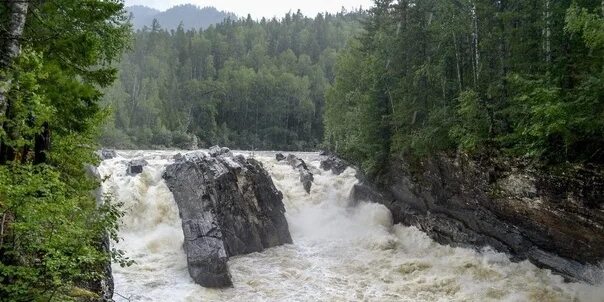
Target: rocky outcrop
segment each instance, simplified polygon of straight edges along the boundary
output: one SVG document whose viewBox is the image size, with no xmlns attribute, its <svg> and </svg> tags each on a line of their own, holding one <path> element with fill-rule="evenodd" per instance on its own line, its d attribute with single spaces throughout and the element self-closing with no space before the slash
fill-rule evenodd
<svg viewBox="0 0 604 302">
<path fill-rule="evenodd" d="M 286 158 L 287 163 L 299 172 L 300 177 L 300 181 L 303 185 L 304 189 L 309 194 L 314 180 L 314 175 L 310 171 L 304 160 L 301 159 L 290 153 Z"/>
<path fill-rule="evenodd" d="M 192 153 L 177 157 L 175 163 L 167 167 L 163 177 L 173 194 L 179 209 L 185 239 L 184 246 L 187 257 L 189 273 L 196 283 L 206 287 L 227 287 L 232 284 L 227 264 L 228 257 L 262 251 L 264 249 L 292 242 L 284 214 L 285 210 L 282 200 L 282 194 L 275 187 L 269 175 L 258 161 L 234 155 L 226 148 L 211 148 L 209 154 L 201 152 Z"/>
<path fill-rule="evenodd" d="M 143 159 L 134 159 L 128 163 L 127 169 L 126 173 L 131 176 L 137 175 L 143 172 L 143 168 L 148 165 L 147 161 Z"/>
<path fill-rule="evenodd" d="M 350 165 L 345 161 L 341 159 L 335 155 L 327 152 L 321 152 L 321 156 L 326 156 L 326 158 L 322 160 L 321 159 L 320 168 L 326 171 L 330 171 L 335 175 L 339 175 L 345 171 Z"/>
<path fill-rule="evenodd" d="M 515 260 L 527 259 L 538 266 L 550 269 L 568 279 L 593 283 L 601 282 L 601 270 L 592 268 L 604 259 L 604 183 L 600 173 L 578 170 L 566 176 L 559 176 L 534 170 L 518 164 L 502 163 L 479 163 L 459 154 L 456 158 L 443 156 L 421 163 L 411 168 L 407 162 L 393 159 L 387 166 L 387 171 L 375 179 L 374 184 L 367 182 L 355 186 L 352 195 L 356 199 L 377 201 L 386 205 L 392 212 L 395 222 L 418 227 L 438 242 L 445 244 L 479 247 L 490 246 L 499 251 L 511 254 Z"/>
<path fill-rule="evenodd" d="M 113 301 L 114 289 L 114 281 L 112 273 L 111 261 L 109 258 L 103 265 L 102 273 L 102 277 L 97 281 L 95 288 L 95 292 L 99 293 L 102 301 Z M 111 251 L 111 245 L 109 235 L 105 234 L 102 239 L 100 249 L 105 253 L 109 254 Z"/>
<path fill-rule="evenodd" d="M 114 289 L 114 281 L 112 273 L 111 259 L 107 259 L 98 267 L 92 267 L 88 269 L 97 273 L 97 277 L 92 280 L 83 281 L 77 284 L 77 288 L 81 290 L 85 293 L 90 293 L 89 297 L 75 299 L 78 301 L 83 301 L 108 302 L 113 301 Z M 109 234 L 105 233 L 98 241 L 97 250 L 108 255 L 111 253 L 111 242 Z M 86 175 L 100 182 L 102 178 L 97 168 L 98 167 L 89 164 L 85 165 Z M 93 193 L 96 199 L 97 206 L 101 206 L 105 201 L 103 197 L 101 188 L 99 186 Z"/>
</svg>

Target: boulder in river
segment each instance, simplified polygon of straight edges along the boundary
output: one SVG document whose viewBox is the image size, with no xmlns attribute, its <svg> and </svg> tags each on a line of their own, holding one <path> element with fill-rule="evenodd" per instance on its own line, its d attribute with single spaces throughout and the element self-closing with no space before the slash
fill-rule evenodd
<svg viewBox="0 0 604 302">
<path fill-rule="evenodd" d="M 227 263 L 229 257 L 237 255 L 259 252 L 265 249 L 292 242 L 285 216 L 285 210 L 282 200 L 282 193 L 276 189 L 270 176 L 259 162 L 253 159 L 247 159 L 240 155 L 235 157 L 227 148 L 211 148 L 210 153 L 198 152 L 186 154 L 167 167 L 163 176 L 176 201 L 180 214 L 185 239 L 184 246 L 187 257 L 189 273 L 195 282 L 205 287 L 227 287 L 232 285 Z"/>
<path fill-rule="evenodd" d="M 286 157 L 281 153 L 277 153 L 276 156 L 275 155 L 277 161 L 281 161 L 286 159 Z"/>
<path fill-rule="evenodd" d="M 314 175 L 310 171 L 306 163 L 301 159 L 292 154 L 289 154 L 286 159 L 289 165 L 291 165 L 294 169 L 298 171 L 300 176 L 300 182 L 302 183 L 304 188 L 307 193 L 311 193 L 310 192 L 314 179 Z"/>
<path fill-rule="evenodd" d="M 134 159 L 128 163 L 127 170 L 127 174 L 131 176 L 137 175 L 143 172 L 143 168 L 148 165 L 147 161 L 143 159 Z"/>
<path fill-rule="evenodd" d="M 333 174 L 338 175 L 339 175 L 345 171 L 350 165 L 345 161 L 341 159 L 335 155 L 327 153 L 323 153 L 320 155 L 323 155 L 328 156 L 320 162 L 320 168 L 326 171 L 331 170 Z"/>
</svg>

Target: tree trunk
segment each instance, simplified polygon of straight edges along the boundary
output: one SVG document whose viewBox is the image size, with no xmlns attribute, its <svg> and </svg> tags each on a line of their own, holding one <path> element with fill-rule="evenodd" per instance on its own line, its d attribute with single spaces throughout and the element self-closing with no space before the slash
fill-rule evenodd
<svg viewBox="0 0 604 302">
<path fill-rule="evenodd" d="M 478 21 L 477 11 L 476 4 L 474 3 L 471 10 L 472 22 L 473 31 L 472 32 L 472 41 L 474 53 L 473 63 L 474 67 L 474 77 L 475 85 L 477 88 L 480 74 L 480 59 L 479 44 Z"/>
<path fill-rule="evenodd" d="M 453 39 L 455 51 L 456 61 L 456 67 L 457 75 L 459 90 L 460 94 L 463 90 L 463 87 L 462 80 L 460 64 L 460 59 L 459 48 L 457 42 L 457 38 L 454 30 L 453 32 Z"/>
<path fill-rule="evenodd" d="M 549 63 L 551 63 L 551 14 L 550 1 L 552 0 L 545 0 L 544 18 L 544 22 L 545 26 L 543 32 L 544 39 L 544 43 L 543 47 L 545 54 L 545 60 L 549 68 Z"/>
<path fill-rule="evenodd" d="M 20 53 L 20 41 L 25 25 L 29 1 L 21 0 L 6 0 L 5 4 L 8 9 L 8 18 L 7 31 L 2 38 L 2 45 L 0 48 L 0 70 L 5 71 L 11 66 Z M 7 97 L 7 93 L 11 85 L 10 79 L 0 73 L 0 119 L 4 119 L 10 106 L 10 101 Z M 0 140 L 0 163 L 13 159 L 15 153 L 13 149 L 5 143 Z M 4 129 L 7 134 L 11 132 L 6 129 Z M 4 123 L 0 127 L 4 128 Z"/>
<path fill-rule="evenodd" d="M 0 70 L 6 70 L 13 62 L 15 58 L 19 55 L 20 49 L 20 41 L 25 25 L 26 18 L 29 2 L 22 0 L 6 0 L 6 5 L 9 11 L 7 31 L 4 37 L 2 37 L 3 42 L 0 54 Z M 4 117 L 8 105 L 8 101 L 6 97 L 6 93 L 9 88 L 10 84 L 7 79 L 0 75 L 0 117 Z"/>
<path fill-rule="evenodd" d="M 48 122 L 43 123 L 43 129 L 42 133 L 36 135 L 35 141 L 34 154 L 34 164 L 39 164 L 46 163 L 48 159 L 47 155 L 47 151 L 49 151 L 51 146 L 51 135 L 50 128 Z"/>
<path fill-rule="evenodd" d="M 4 43 L 2 48 L 3 52 L 0 56 L 0 68 L 5 68 L 9 67 L 14 59 L 19 55 L 20 49 L 20 41 L 25 25 L 26 18 L 29 2 L 22 0 L 6 0 L 9 11 L 8 30 L 4 39 Z"/>
</svg>

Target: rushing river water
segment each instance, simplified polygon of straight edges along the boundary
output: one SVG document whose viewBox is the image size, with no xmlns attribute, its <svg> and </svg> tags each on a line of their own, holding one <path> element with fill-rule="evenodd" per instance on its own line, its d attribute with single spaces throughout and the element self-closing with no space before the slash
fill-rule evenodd
<svg viewBox="0 0 604 302">
<path fill-rule="evenodd" d="M 507 255 L 487 250 L 480 252 L 464 248 L 454 248 L 437 244 L 416 228 L 392 224 L 391 213 L 382 205 L 366 203 L 351 205 L 348 199 L 351 188 L 356 182 L 355 171 L 350 168 L 338 176 L 319 169 L 319 156 L 315 153 L 296 153 L 310 165 L 315 179 L 310 195 L 304 191 L 297 173 L 286 163 L 276 161 L 273 153 L 242 153 L 260 160 L 271 175 L 277 188 L 283 192 L 287 218 L 294 244 L 270 249 L 255 254 L 233 257 L 229 261 L 234 287 L 220 290 L 203 288 L 195 284 L 188 274 L 185 254 L 182 248 L 183 236 L 178 210 L 171 193 L 162 179 L 162 174 L 175 152 L 157 151 L 118 152 L 118 158 L 104 161 L 98 169 L 105 179 L 103 190 L 122 202 L 127 213 L 123 219 L 120 236 L 124 239 L 115 245 L 136 261 L 135 265 L 125 268 L 114 265 L 116 301 L 361 301 L 576 301 L 597 302 L 604 301 L 604 288 L 578 283 L 564 283 L 562 278 L 527 262 L 515 263 L 509 261 Z M 132 177 L 126 175 L 126 164 L 132 158 L 144 158 L 149 162 L 142 174 Z"/>
</svg>

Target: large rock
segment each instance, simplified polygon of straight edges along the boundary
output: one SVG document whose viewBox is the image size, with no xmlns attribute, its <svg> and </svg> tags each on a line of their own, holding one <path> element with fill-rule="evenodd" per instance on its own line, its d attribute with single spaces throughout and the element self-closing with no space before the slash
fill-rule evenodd
<svg viewBox="0 0 604 302">
<path fill-rule="evenodd" d="M 281 161 L 286 159 L 286 157 L 281 153 L 277 153 L 275 157 L 277 161 Z"/>
<path fill-rule="evenodd" d="M 148 165 L 147 161 L 143 159 L 134 159 L 128 163 L 127 169 L 126 173 L 131 176 L 137 175 L 143 172 L 144 167 Z"/>
<path fill-rule="evenodd" d="M 327 157 L 323 159 L 320 164 L 320 168 L 326 171 L 332 171 L 333 174 L 338 175 L 339 175 L 345 171 L 350 165 L 345 161 L 335 155 L 324 151 L 320 153 L 322 154 L 320 155 L 325 156 Z"/>
<path fill-rule="evenodd" d="M 300 177 L 300 181 L 303 185 L 304 189 L 309 194 L 314 180 L 314 175 L 310 171 L 308 167 L 305 162 L 301 159 L 290 153 L 286 158 L 287 163 L 299 172 Z"/>
<path fill-rule="evenodd" d="M 589 170 L 577 171 L 571 176 L 559 176 L 510 163 L 480 163 L 460 154 L 457 158 L 442 156 L 426 161 L 412 169 L 404 160 L 393 160 L 388 164 L 386 172 L 379 176 L 374 184 L 366 183 L 355 186 L 352 195 L 356 199 L 373 201 L 383 203 L 392 211 L 395 222 L 416 226 L 437 241 L 444 244 L 475 247 L 490 246 L 499 251 L 511 254 L 515 260 L 528 260 L 540 267 L 547 268 L 562 275 L 568 280 L 597 283 L 602 281 L 602 270 L 594 269 L 604 258 L 604 188 L 602 175 Z"/>
<path fill-rule="evenodd" d="M 258 161 L 234 155 L 226 148 L 212 148 L 211 155 L 201 152 L 193 153 L 178 157 L 175 163 L 167 167 L 163 177 L 173 194 L 179 209 L 185 239 L 184 248 L 187 255 L 189 273 L 196 283 L 206 287 L 227 287 L 232 284 L 227 265 L 228 257 L 262 251 L 264 249 L 292 242 L 285 216 L 285 210 L 282 200 L 282 194 L 275 187 L 269 175 Z"/>
</svg>

